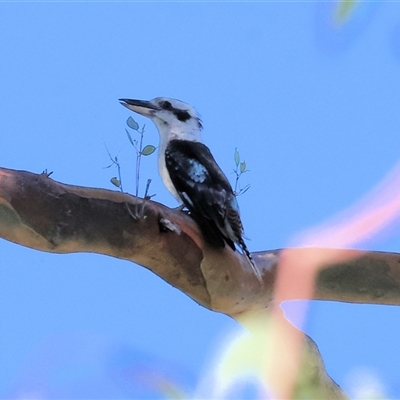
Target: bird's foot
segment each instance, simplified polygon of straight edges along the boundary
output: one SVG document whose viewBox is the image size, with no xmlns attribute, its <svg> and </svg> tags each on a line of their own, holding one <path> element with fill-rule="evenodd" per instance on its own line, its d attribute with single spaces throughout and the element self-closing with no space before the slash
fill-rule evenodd
<svg viewBox="0 0 400 400">
<path fill-rule="evenodd" d="M 174 208 L 172 208 L 172 210 L 177 211 L 181 211 L 187 213 L 188 213 L 188 211 L 185 205 L 183 204 L 180 205 Z"/>
<path fill-rule="evenodd" d="M 179 235 L 181 234 L 181 230 L 180 227 L 168 219 L 163 217 L 159 220 L 160 231 L 163 232 L 167 232 L 169 231 L 175 233 Z"/>
</svg>

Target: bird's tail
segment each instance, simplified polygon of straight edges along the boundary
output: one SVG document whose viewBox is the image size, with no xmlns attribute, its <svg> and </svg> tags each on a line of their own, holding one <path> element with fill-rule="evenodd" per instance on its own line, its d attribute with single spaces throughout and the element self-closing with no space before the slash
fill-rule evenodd
<svg viewBox="0 0 400 400">
<path fill-rule="evenodd" d="M 243 239 L 244 238 L 240 238 L 238 243 L 242 250 L 244 254 L 248 260 L 251 267 L 258 280 L 261 282 L 263 282 L 261 274 L 259 270 L 255 264 L 250 252 L 247 247 Z"/>
</svg>

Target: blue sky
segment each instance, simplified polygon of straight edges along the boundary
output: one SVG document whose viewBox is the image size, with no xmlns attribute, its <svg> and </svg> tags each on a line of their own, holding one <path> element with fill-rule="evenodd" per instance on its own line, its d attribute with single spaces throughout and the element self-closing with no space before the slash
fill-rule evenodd
<svg viewBox="0 0 400 400">
<path fill-rule="evenodd" d="M 250 171 L 243 180 L 252 186 L 239 200 L 250 251 L 285 248 L 295 235 L 322 222 L 357 201 L 381 180 L 399 159 L 400 7 L 397 3 L 360 3 L 343 26 L 334 25 L 335 3 L 323 2 L 207 3 L 90 3 L 0 3 L 0 152 L 1 166 L 40 173 L 47 168 L 55 180 L 70 184 L 114 189 L 108 180 L 117 173 L 105 168 L 109 163 L 103 140 L 112 154 L 119 154 L 125 190 L 134 192 L 134 154 L 124 132 L 128 111 L 117 102 L 119 98 L 150 99 L 157 96 L 174 97 L 193 104 L 202 116 L 204 127 L 203 139 L 228 175 L 234 166 L 233 153 L 237 146 Z M 192 387 L 228 332 L 237 326 L 230 318 L 206 310 L 146 270 L 131 263 L 94 254 L 57 255 L 42 253 L 0 240 L 0 399 L 39 393 L 44 398 L 154 398 L 155 392 L 125 379 L 125 371 L 150 366 L 177 375 L 183 387 Z M 400 310 L 396 307 L 312 302 L 305 330 L 317 341 L 331 376 L 350 393 L 358 375 L 369 374 L 379 381 L 387 398 L 400 398 L 400 342 Z M 151 192 L 156 194 L 155 200 L 170 206 L 177 206 L 157 175 L 155 156 L 144 159 L 141 179 L 152 178 Z M 400 233 L 394 230 L 359 247 L 400 253 Z M 151 122 L 135 116 L 140 124 L 146 123 L 146 143 L 157 144 L 159 136 Z"/>
</svg>

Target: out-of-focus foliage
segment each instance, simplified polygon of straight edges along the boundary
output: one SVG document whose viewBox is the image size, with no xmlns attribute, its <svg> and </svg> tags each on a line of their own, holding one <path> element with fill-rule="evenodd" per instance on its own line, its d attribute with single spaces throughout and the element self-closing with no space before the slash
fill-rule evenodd
<svg viewBox="0 0 400 400">
<path fill-rule="evenodd" d="M 340 23 L 344 23 L 352 16 L 356 9 L 359 4 L 359 0 L 343 0 L 338 2 L 336 11 L 335 16 L 336 21 Z"/>
</svg>

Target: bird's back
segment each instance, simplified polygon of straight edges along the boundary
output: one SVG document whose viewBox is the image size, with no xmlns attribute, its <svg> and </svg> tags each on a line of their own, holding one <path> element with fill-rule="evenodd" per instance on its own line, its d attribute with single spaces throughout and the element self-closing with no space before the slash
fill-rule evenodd
<svg viewBox="0 0 400 400">
<path fill-rule="evenodd" d="M 236 198 L 230 184 L 225 175 L 219 167 L 207 146 L 199 142 L 195 142 L 179 140 L 173 140 L 168 143 L 165 153 L 165 164 L 172 183 L 182 201 L 189 210 L 201 229 L 206 240 L 215 246 L 222 247 L 227 243 L 230 247 L 235 248 L 234 243 L 239 243 L 243 230 Z"/>
</svg>

